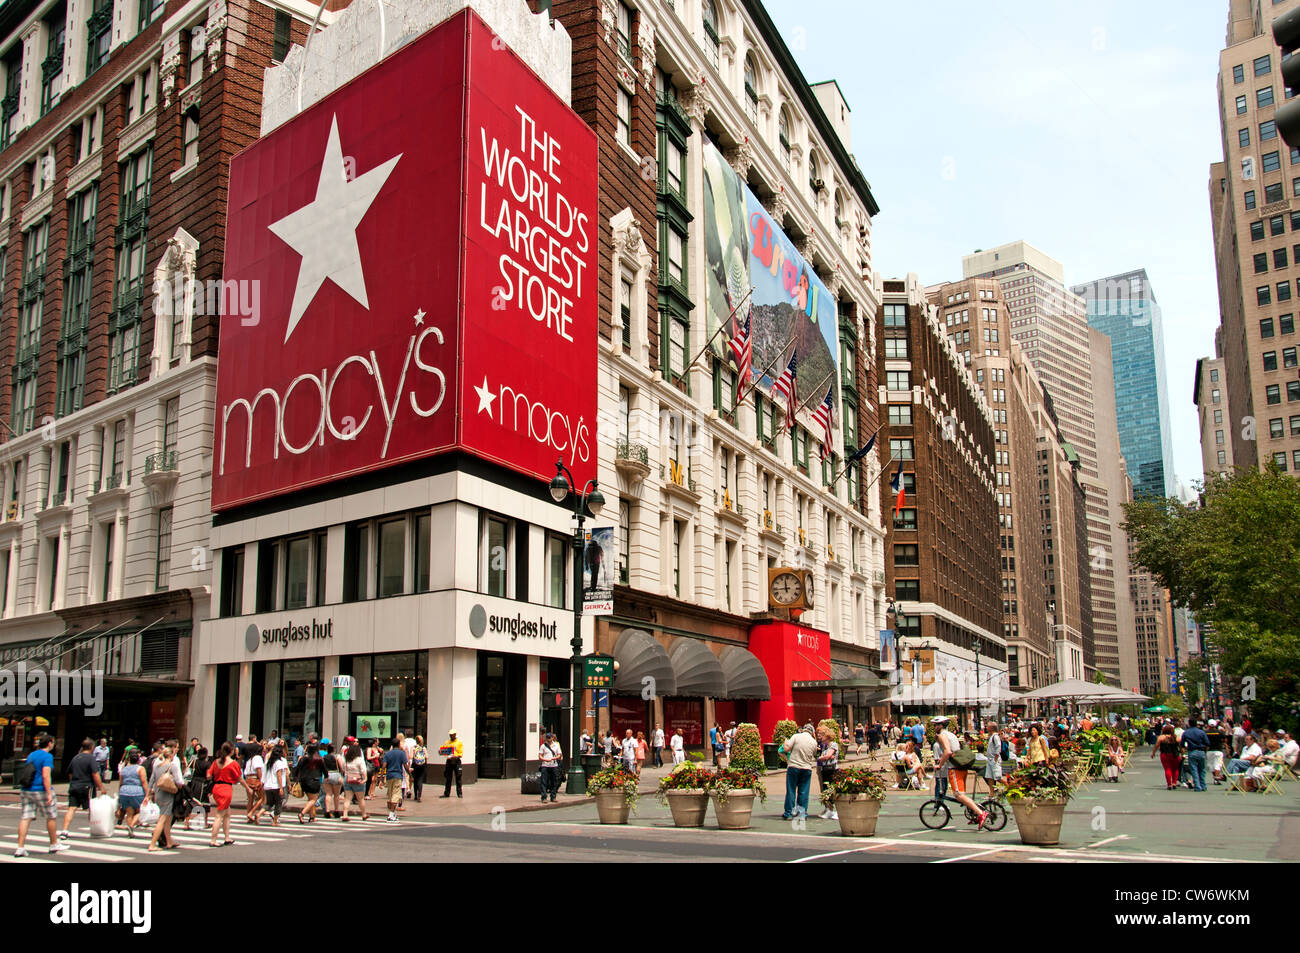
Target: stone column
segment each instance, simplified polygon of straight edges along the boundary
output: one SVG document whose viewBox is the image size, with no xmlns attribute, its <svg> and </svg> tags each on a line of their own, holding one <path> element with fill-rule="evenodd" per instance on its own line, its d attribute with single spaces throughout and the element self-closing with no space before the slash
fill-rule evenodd
<svg viewBox="0 0 1300 953">
<path fill-rule="evenodd" d="M 69 556 L 70 542 L 70 527 L 66 524 L 60 527 L 56 555 L 55 574 L 55 585 L 51 609 L 61 609 L 65 605 L 68 570 L 67 562 Z"/>
<path fill-rule="evenodd" d="M 247 737 L 250 730 L 250 721 L 252 701 L 252 684 L 251 671 L 253 662 L 241 662 L 239 666 L 239 682 L 237 695 L 236 726 L 236 734 Z"/>
<path fill-rule="evenodd" d="M 15 536 L 11 539 L 9 547 L 9 570 L 6 585 L 6 596 L 4 618 L 12 618 L 15 614 L 15 606 L 17 595 L 17 588 L 19 573 L 19 537 Z"/>
<path fill-rule="evenodd" d="M 105 601 L 121 598 L 123 589 L 126 531 L 126 514 L 123 508 L 119 508 L 116 513 L 114 521 L 113 554 L 113 562 L 109 588 L 109 592 L 105 594 Z"/>
</svg>

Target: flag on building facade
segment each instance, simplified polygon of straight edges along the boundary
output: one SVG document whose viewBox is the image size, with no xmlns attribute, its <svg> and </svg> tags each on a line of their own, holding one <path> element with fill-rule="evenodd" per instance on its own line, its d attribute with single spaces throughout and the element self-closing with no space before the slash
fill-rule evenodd
<svg viewBox="0 0 1300 953">
<path fill-rule="evenodd" d="M 742 388 L 746 386 L 752 377 L 752 344 L 751 331 L 752 307 L 747 313 L 738 333 L 732 336 L 729 345 L 738 370 L 737 388 Z"/>
<path fill-rule="evenodd" d="M 777 381 L 772 385 L 771 396 L 774 401 L 778 394 L 784 397 L 786 405 L 786 429 L 789 430 L 792 426 L 793 421 L 796 384 L 796 351 L 791 357 L 785 370 Z"/>
<path fill-rule="evenodd" d="M 828 453 L 834 452 L 833 433 L 832 427 L 834 408 L 833 398 L 834 394 L 833 384 L 829 389 L 823 401 L 813 413 L 813 418 L 820 426 L 822 431 L 821 458 L 825 459 Z"/>
<path fill-rule="evenodd" d="M 899 463 L 895 474 L 891 480 L 891 488 L 896 494 L 896 503 L 894 515 L 895 519 L 898 517 L 905 502 L 905 491 L 903 485 L 903 468 L 902 463 Z"/>
</svg>

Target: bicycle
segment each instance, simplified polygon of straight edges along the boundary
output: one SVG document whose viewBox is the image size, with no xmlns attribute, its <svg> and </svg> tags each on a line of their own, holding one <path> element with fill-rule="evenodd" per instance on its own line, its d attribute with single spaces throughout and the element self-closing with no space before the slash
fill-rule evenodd
<svg viewBox="0 0 1300 953">
<path fill-rule="evenodd" d="M 945 802 L 962 803 L 956 798 L 946 793 L 941 797 L 937 796 L 924 802 L 919 809 L 919 817 L 924 826 L 933 830 L 944 829 L 951 819 L 951 811 Z M 1000 831 L 1005 827 L 1007 820 L 1007 812 L 1001 802 L 994 797 L 978 802 L 981 809 L 988 814 L 983 827 L 992 832 Z M 965 815 L 970 822 L 974 823 L 978 818 L 970 808 L 962 805 Z"/>
</svg>

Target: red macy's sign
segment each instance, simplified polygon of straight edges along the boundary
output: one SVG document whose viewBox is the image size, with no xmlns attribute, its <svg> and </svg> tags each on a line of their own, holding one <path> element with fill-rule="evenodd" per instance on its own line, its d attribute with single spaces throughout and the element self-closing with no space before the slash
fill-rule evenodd
<svg viewBox="0 0 1300 953">
<path fill-rule="evenodd" d="M 228 316 L 221 326 L 212 507 L 219 510 L 458 448 L 546 481 L 561 457 L 581 483 L 595 475 L 597 174 L 595 134 L 472 13 L 465 10 L 241 153 L 232 161 L 225 281 L 258 283 L 262 309 L 251 317 Z"/>
</svg>

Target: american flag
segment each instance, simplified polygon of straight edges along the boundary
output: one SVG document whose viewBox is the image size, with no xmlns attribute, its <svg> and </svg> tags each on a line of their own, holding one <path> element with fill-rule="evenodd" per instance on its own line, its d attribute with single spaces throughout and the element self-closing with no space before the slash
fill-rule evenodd
<svg viewBox="0 0 1300 953">
<path fill-rule="evenodd" d="M 796 354 L 792 354 L 785 370 L 781 376 L 773 385 L 771 389 L 771 396 L 774 400 L 779 393 L 784 396 L 786 407 L 786 430 L 790 429 L 792 425 L 794 406 L 794 397 L 796 386 Z"/>
<path fill-rule="evenodd" d="M 746 315 L 744 322 L 738 333 L 732 336 L 729 345 L 738 370 L 737 388 L 742 388 L 746 386 L 752 377 L 752 345 L 751 330 L 752 308 Z"/>
<path fill-rule="evenodd" d="M 828 453 L 834 451 L 832 423 L 834 408 L 833 399 L 834 385 L 829 388 L 824 400 L 813 413 L 813 418 L 822 428 L 823 438 L 820 453 L 823 460 Z"/>
</svg>

